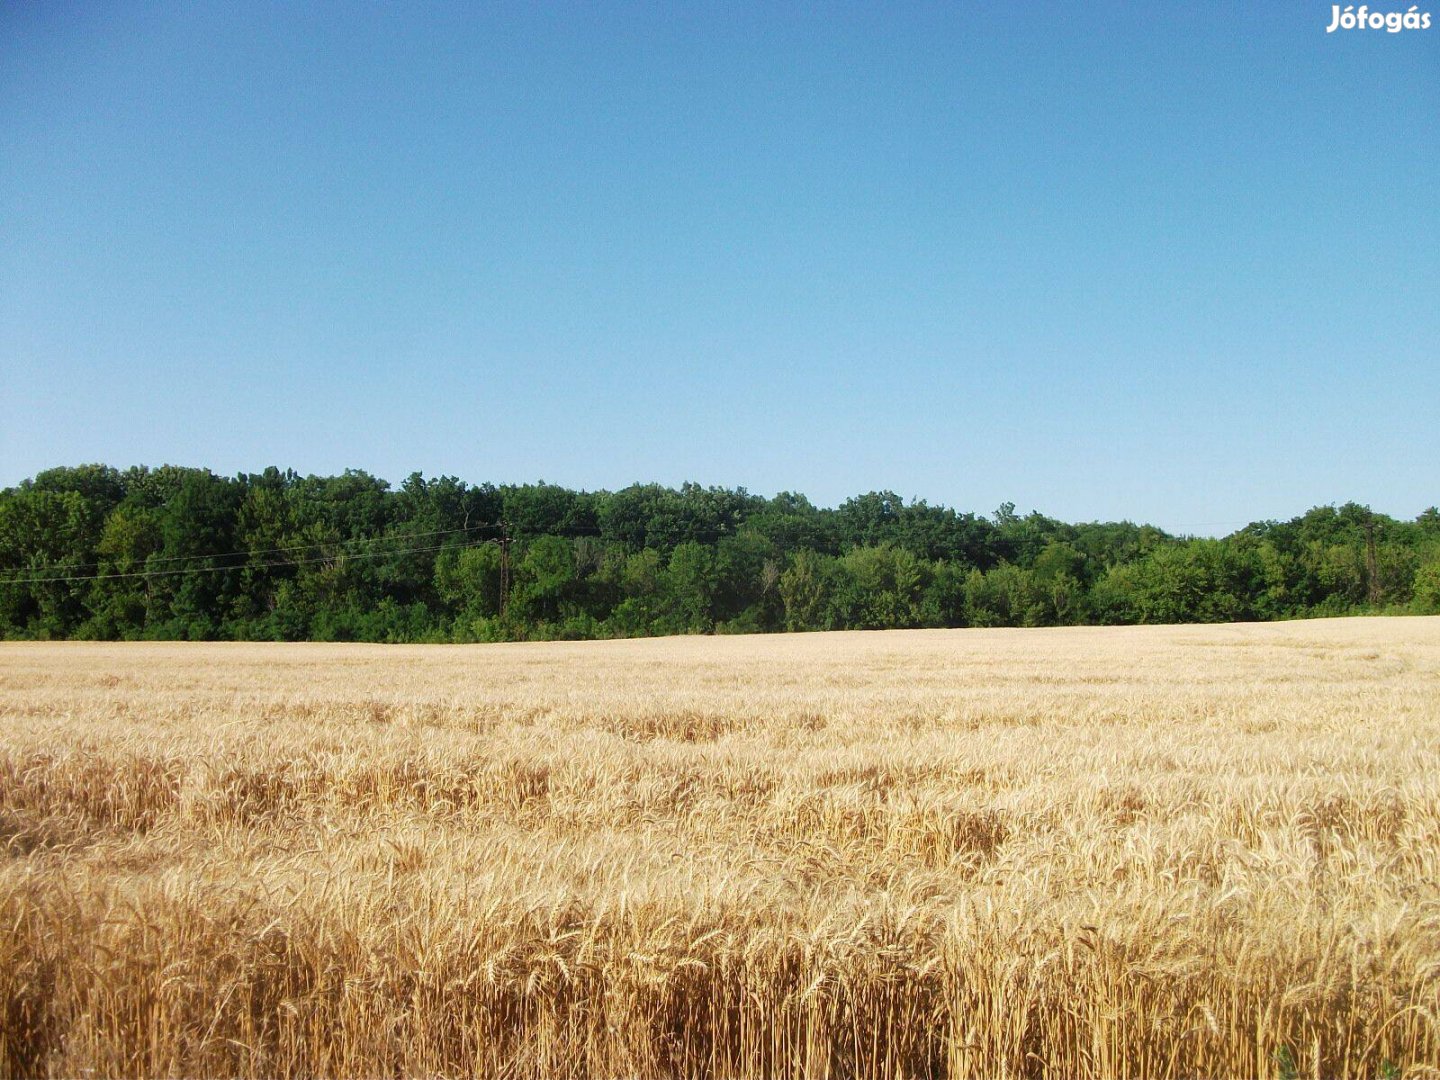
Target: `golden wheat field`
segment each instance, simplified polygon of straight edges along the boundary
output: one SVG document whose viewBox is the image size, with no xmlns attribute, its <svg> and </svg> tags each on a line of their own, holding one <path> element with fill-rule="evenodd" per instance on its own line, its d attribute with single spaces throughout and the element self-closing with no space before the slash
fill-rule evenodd
<svg viewBox="0 0 1440 1080">
<path fill-rule="evenodd" d="M 0 646 L 0 1067 L 7 1075 L 637 1077 L 1436 1077 L 1440 1060 L 1440 619 L 1409 618 L 1207 627 L 928 631 L 475 646 L 12 644 Z"/>
</svg>

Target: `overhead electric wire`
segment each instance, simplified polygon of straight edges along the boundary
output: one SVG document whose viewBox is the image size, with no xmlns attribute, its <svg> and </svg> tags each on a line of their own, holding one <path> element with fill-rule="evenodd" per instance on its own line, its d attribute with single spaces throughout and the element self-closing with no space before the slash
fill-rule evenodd
<svg viewBox="0 0 1440 1080">
<path fill-rule="evenodd" d="M 105 574 L 60 576 L 39 578 L 0 580 L 0 585 L 87 582 L 93 581 L 178 576 L 252 569 L 271 569 L 331 562 L 343 562 L 453 549 L 451 545 L 440 544 L 389 551 L 375 551 L 355 553 L 341 553 L 305 559 L 283 560 L 250 565 L 195 567 L 165 570 L 148 570 Z M 486 540 L 460 545 L 460 550 L 495 541 Z"/>
<path fill-rule="evenodd" d="M 331 562 L 345 562 L 456 549 L 448 543 L 383 551 L 341 552 L 309 558 L 279 560 L 218 566 L 205 566 L 90 574 L 51 574 L 50 571 L 95 568 L 104 564 L 90 563 L 29 569 L 47 576 L 0 577 L 0 586 L 50 584 L 181 576 L 229 571 L 282 568 Z M 234 558 L 314 549 L 337 541 L 317 541 L 311 543 L 260 549 L 180 556 L 150 557 L 150 561 L 163 563 Z M 337 542 L 354 545 L 372 545 L 394 540 L 473 533 L 480 531 L 512 528 L 502 521 L 444 530 L 434 530 L 397 536 L 382 536 Z M 598 526 L 549 527 L 531 535 L 537 537 L 549 535 L 584 536 L 603 536 L 605 530 Z M 688 538 L 715 540 L 738 535 L 745 525 L 717 529 L 689 531 Z M 487 543 L 521 538 L 513 534 L 502 538 L 480 541 Z M 478 541 L 458 545 L 461 550 L 478 547 Z M 616 542 L 628 543 L 617 536 Z"/>
<path fill-rule="evenodd" d="M 181 576 L 229 571 L 280 568 L 441 551 L 451 547 L 448 543 L 386 551 L 342 552 L 310 558 L 275 560 L 263 562 L 89 574 L 60 572 L 99 567 L 104 564 L 90 563 L 24 569 L 29 576 L 0 577 L 0 585 L 30 585 Z M 269 548 L 180 556 L 150 557 L 149 562 L 158 563 L 243 558 L 320 548 L 327 544 L 372 545 L 397 540 L 502 530 L 505 536 L 482 542 L 537 538 L 549 535 L 604 538 L 606 529 L 598 525 L 571 525 L 530 530 L 518 529 L 511 523 L 502 521 L 394 536 L 382 536 L 344 541 L 320 541 Z M 739 535 L 749 524 L 742 522 L 704 529 L 677 529 L 687 540 L 716 540 Z M 649 544 L 652 532 L 665 531 L 646 528 L 644 543 Z M 614 542 L 627 543 L 633 542 L 617 536 L 611 538 Z M 478 545 L 472 542 L 458 546 L 464 550 Z"/>
<path fill-rule="evenodd" d="M 256 556 L 314 549 L 330 544 L 370 545 L 391 540 L 404 540 L 504 528 L 504 523 L 496 522 L 451 529 L 436 530 L 393 536 L 383 536 L 350 540 L 328 540 L 270 548 L 177 556 L 152 556 L 146 561 L 163 563 Z M 184 571 L 164 570 L 146 571 L 115 575 L 67 575 L 53 578 L 23 577 L 0 577 L 0 584 L 23 584 L 54 580 L 87 580 L 121 576 L 143 576 L 178 573 Z M 81 563 L 73 565 L 26 568 L 16 568 L 21 572 L 27 572 L 31 575 L 86 569 L 98 569 L 103 563 Z M 244 564 L 234 566 L 197 568 L 205 572 L 227 569 L 246 569 Z M 267 565 L 291 565 L 287 562 L 281 562 Z M 302 561 L 326 561 L 322 558 Z M 439 545 L 436 550 L 447 546 Z"/>
</svg>

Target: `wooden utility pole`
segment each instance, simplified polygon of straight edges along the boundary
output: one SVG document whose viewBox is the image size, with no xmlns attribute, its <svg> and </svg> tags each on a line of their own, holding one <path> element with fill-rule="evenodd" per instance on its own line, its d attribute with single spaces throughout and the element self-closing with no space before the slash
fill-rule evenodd
<svg viewBox="0 0 1440 1080">
<path fill-rule="evenodd" d="M 1368 515 L 1365 522 L 1366 556 L 1367 598 L 1369 605 L 1373 608 L 1379 608 L 1382 597 L 1378 566 L 1378 562 L 1373 515 Z"/>
<path fill-rule="evenodd" d="M 507 610 L 511 576 L 510 549 L 511 541 L 508 522 L 501 521 L 501 535 L 499 541 L 501 558 L 500 563 L 500 582 L 499 615 L 503 618 Z"/>
</svg>

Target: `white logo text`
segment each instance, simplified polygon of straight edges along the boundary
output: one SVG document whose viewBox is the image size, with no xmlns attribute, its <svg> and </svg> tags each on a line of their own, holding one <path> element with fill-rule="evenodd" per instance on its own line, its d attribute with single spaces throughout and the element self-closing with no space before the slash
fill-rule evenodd
<svg viewBox="0 0 1440 1080">
<path fill-rule="evenodd" d="M 1404 30 L 1429 29 L 1431 25 L 1431 16 L 1429 12 L 1419 12 L 1417 6 L 1411 6 L 1407 12 L 1372 12 L 1364 4 L 1357 9 L 1352 5 L 1342 8 L 1338 5 L 1332 5 L 1332 21 L 1325 31 L 1332 34 L 1336 29 L 1347 30 L 1359 29 L 1383 30 L 1389 33 L 1398 33 Z"/>
</svg>

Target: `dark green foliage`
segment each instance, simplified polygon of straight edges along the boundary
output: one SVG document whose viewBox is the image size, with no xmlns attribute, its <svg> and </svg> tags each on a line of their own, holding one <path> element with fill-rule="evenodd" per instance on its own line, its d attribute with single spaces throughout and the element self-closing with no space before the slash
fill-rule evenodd
<svg viewBox="0 0 1440 1080">
<path fill-rule="evenodd" d="M 96 465 L 48 470 L 0 494 L 0 635 L 10 638 L 220 638 L 272 640 L 483 641 L 800 630 L 1225 621 L 1384 611 L 1440 614 L 1440 511 L 1430 508 L 1413 521 L 1395 520 L 1353 503 L 1316 508 L 1291 522 L 1257 522 L 1221 540 L 1182 538 L 1129 522 L 1069 524 L 1005 504 L 987 518 L 875 491 L 826 510 L 791 492 L 768 499 L 738 489 L 636 485 L 614 492 L 579 492 L 549 484 L 471 486 L 457 478 L 410 475 L 397 489 L 359 470 L 322 478 L 272 468 L 231 478 L 182 467 L 116 469 Z"/>
</svg>

